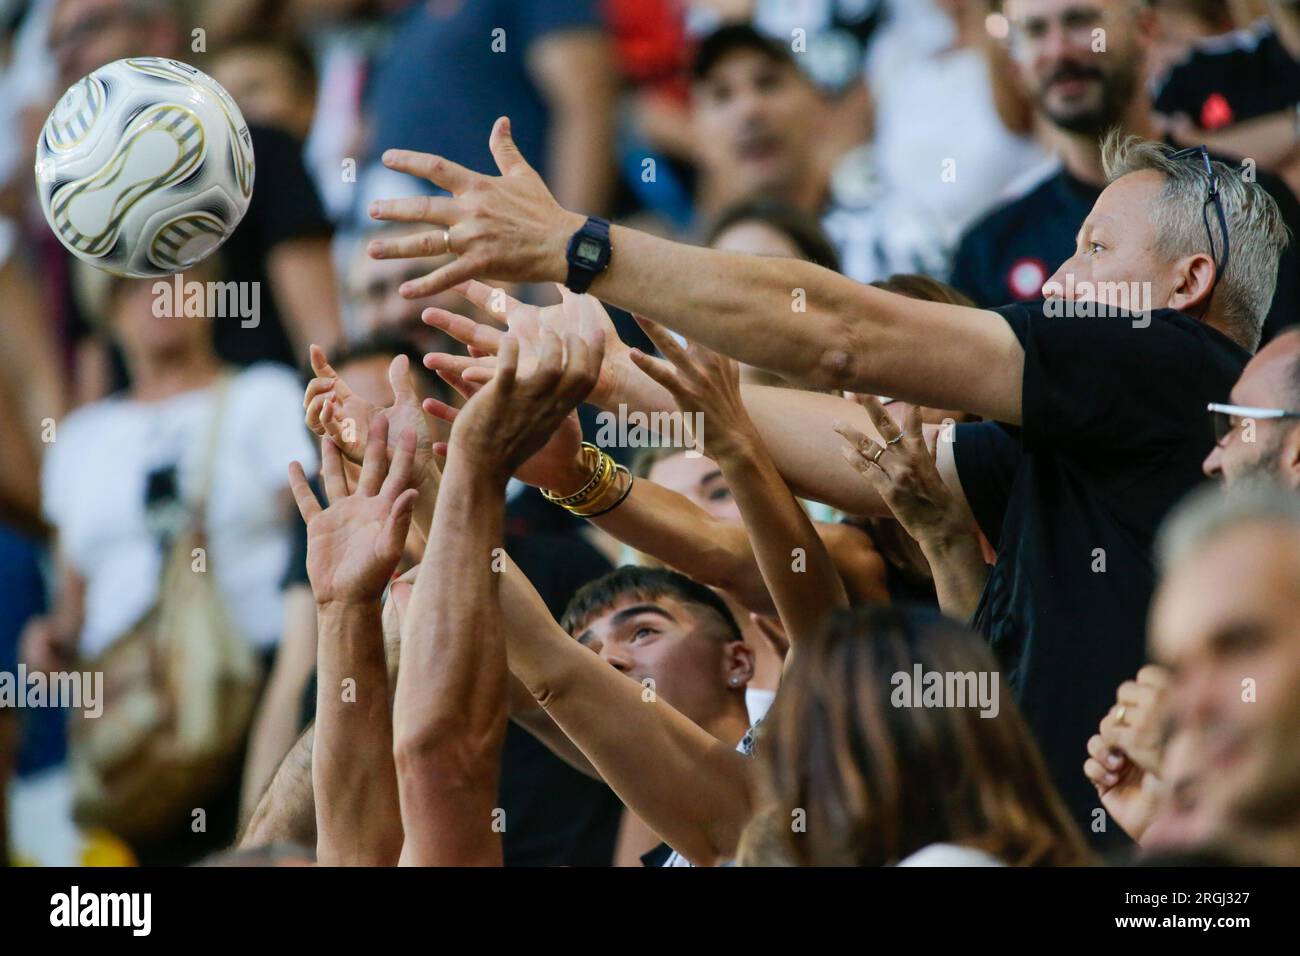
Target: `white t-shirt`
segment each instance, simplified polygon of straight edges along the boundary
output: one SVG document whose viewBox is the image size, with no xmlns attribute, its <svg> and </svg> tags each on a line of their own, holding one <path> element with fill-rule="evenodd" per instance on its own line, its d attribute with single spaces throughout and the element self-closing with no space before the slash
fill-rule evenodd
<svg viewBox="0 0 1300 956">
<path fill-rule="evenodd" d="M 975 48 L 947 49 L 954 35 L 951 18 L 919 5 L 913 20 L 883 27 L 868 57 L 869 84 L 875 103 L 875 135 L 869 155 L 875 185 L 863 196 L 837 196 L 823 223 L 841 255 L 844 274 L 867 283 L 901 271 L 945 275 L 957 243 L 967 227 L 999 202 L 1011 181 L 1050 157 L 1032 138 L 1009 132 L 997 113 L 989 68 L 983 53 Z"/>
<path fill-rule="evenodd" d="M 899 862 L 896 866 L 903 867 L 1004 867 L 1005 863 L 981 849 L 946 843 L 935 843 L 922 848 Z"/>
<path fill-rule="evenodd" d="M 82 653 L 93 657 L 130 628 L 155 604 L 164 552 L 146 520 L 146 491 L 149 473 L 175 466 L 180 499 L 188 503 L 197 493 L 216 386 L 190 391 L 159 402 L 142 402 L 115 396 L 78 409 L 60 424 L 46 455 L 42 473 L 43 510 L 48 521 L 58 529 L 61 554 L 86 582 L 85 622 L 79 643 Z M 291 371 L 278 365 L 259 364 L 233 375 L 227 389 L 206 522 L 209 539 L 206 562 L 223 595 L 232 623 L 256 649 L 275 645 L 282 631 L 281 587 L 291 550 L 292 501 L 287 496 L 289 462 L 297 459 L 310 474 L 316 468 L 317 450 L 302 421 L 301 386 Z"/>
</svg>

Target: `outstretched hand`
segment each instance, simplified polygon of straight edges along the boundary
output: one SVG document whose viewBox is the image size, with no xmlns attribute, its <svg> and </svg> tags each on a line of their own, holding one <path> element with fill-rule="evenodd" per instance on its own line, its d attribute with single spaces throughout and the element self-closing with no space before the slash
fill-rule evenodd
<svg viewBox="0 0 1300 956">
<path fill-rule="evenodd" d="M 370 429 L 360 475 L 355 488 L 349 491 L 340 450 L 330 440 L 322 440 L 322 474 L 330 506 L 322 509 L 299 462 L 293 461 L 289 467 L 290 485 L 308 532 L 307 571 L 317 604 L 357 604 L 378 601 L 401 556 L 417 494 L 411 486 L 416 435 L 410 429 L 400 437 L 390 466 L 387 453 L 388 420 L 380 415 Z"/>
<path fill-rule="evenodd" d="M 684 347 L 662 327 L 638 315 L 636 320 L 664 358 L 654 358 L 634 348 L 631 353 L 633 363 L 672 395 L 680 411 L 685 414 L 697 449 L 703 445 L 714 460 L 732 451 L 749 448 L 758 443 L 757 433 L 746 411 L 741 395 L 738 363 L 694 342 Z M 702 425 L 707 428 L 707 439 L 703 433 Z"/>
<path fill-rule="evenodd" d="M 433 442 L 433 433 L 411 379 L 408 358 L 404 355 L 395 356 L 388 369 L 388 378 L 395 397 L 394 403 L 387 408 L 374 405 L 353 391 L 330 365 L 324 352 L 319 346 L 312 345 L 308 353 L 315 376 L 309 383 L 304 394 L 305 422 L 312 432 L 331 441 L 351 463 L 360 465 L 367 445 L 369 433 L 376 420 L 387 419 L 389 440 L 394 441 L 409 430 L 415 435 L 414 472 L 418 479 L 430 465 Z M 390 458 L 395 449 L 389 448 Z"/>
<path fill-rule="evenodd" d="M 868 413 L 885 444 L 880 444 L 846 422 L 836 422 L 833 427 L 848 443 L 841 450 L 845 458 L 881 496 L 906 532 L 917 540 L 959 533 L 972 527 L 967 513 L 943 481 L 936 463 L 936 451 L 929 448 L 924 437 L 920 407 L 911 404 L 901 428 L 876 397 L 858 394 L 857 399 Z"/>
<path fill-rule="evenodd" d="M 427 257 L 452 253 L 458 258 L 422 277 L 402 283 L 399 292 L 408 299 L 433 295 L 473 278 L 524 282 L 563 281 L 567 275 L 566 252 L 569 237 L 584 225 L 585 217 L 563 210 L 514 143 L 508 118 L 500 117 L 493 127 L 488 144 L 501 176 L 480 174 L 440 156 L 392 148 L 381 159 L 388 168 L 420 177 L 451 193 L 450 197 L 421 196 L 372 202 L 369 212 L 372 218 L 388 221 L 423 223 L 434 227 L 429 231 L 396 238 L 372 240 L 367 249 L 377 259 Z"/>
<path fill-rule="evenodd" d="M 530 369 L 520 368 L 520 348 L 518 338 L 511 332 L 501 338 L 496 370 L 490 383 L 476 391 L 457 416 L 448 443 L 448 456 L 465 455 L 503 484 L 511 474 L 546 445 L 559 426 L 587 396 L 596 382 L 604 350 L 604 332 L 598 328 L 587 328 L 587 334 L 569 333 L 562 338 L 547 330 L 540 331 Z"/>
<path fill-rule="evenodd" d="M 590 470 L 582 450 L 583 431 L 575 408 L 563 420 L 540 450 L 520 464 L 513 476 L 527 484 L 563 495 L 575 492 L 587 482 Z M 424 399 L 423 408 L 426 414 L 454 425 L 460 409 L 436 399 Z M 439 371 L 439 376 L 456 390 L 468 401 L 483 387 L 466 381 L 454 373 Z M 446 443 L 435 443 L 434 454 L 446 457 Z"/>
<path fill-rule="evenodd" d="M 588 336 L 594 327 L 604 330 L 605 353 L 590 400 L 595 404 L 604 406 L 636 380 L 645 378 L 630 362 L 630 349 L 622 342 L 610 317 L 598 300 L 588 295 L 576 295 L 563 286 L 557 286 L 562 300 L 558 305 L 540 307 L 521 302 L 498 289 L 476 280 L 455 286 L 454 290 L 497 324 L 502 324 L 519 339 L 521 368 L 526 371 L 531 364 L 540 332 L 546 329 L 562 338 L 570 332 Z M 460 375 L 469 383 L 483 384 L 490 380 L 496 365 L 495 358 L 503 331 L 490 323 L 431 306 L 422 312 L 422 320 L 469 347 L 470 357 L 431 352 L 425 359 L 425 365 L 432 370 Z"/>
</svg>

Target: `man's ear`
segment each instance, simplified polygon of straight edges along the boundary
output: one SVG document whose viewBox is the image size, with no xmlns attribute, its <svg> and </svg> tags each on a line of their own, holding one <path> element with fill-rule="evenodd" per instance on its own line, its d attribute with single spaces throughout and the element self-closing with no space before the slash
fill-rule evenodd
<svg viewBox="0 0 1300 956">
<path fill-rule="evenodd" d="M 1300 423 L 1292 427 L 1287 435 L 1283 438 L 1279 452 L 1279 475 L 1284 487 L 1294 491 L 1300 490 Z"/>
<path fill-rule="evenodd" d="M 1178 264 L 1174 282 L 1171 288 L 1168 307 L 1192 316 L 1203 318 L 1215 283 L 1216 268 L 1213 260 L 1207 253 L 1197 253 L 1186 257 Z"/>
<path fill-rule="evenodd" d="M 744 688 L 752 678 L 754 673 L 755 657 L 753 650 L 745 641 L 732 641 L 727 644 L 724 675 L 728 688 Z"/>
</svg>

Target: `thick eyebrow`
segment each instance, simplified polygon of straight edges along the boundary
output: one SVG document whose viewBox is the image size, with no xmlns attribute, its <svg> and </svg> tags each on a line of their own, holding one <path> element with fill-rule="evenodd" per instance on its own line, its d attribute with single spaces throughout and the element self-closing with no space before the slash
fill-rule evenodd
<svg viewBox="0 0 1300 956">
<path fill-rule="evenodd" d="M 611 626 L 617 627 L 631 618 L 644 613 L 656 614 L 665 618 L 670 621 L 676 622 L 676 618 L 669 612 L 661 606 L 653 604 L 640 604 L 627 607 L 615 613 L 611 619 Z M 577 635 L 577 641 L 585 646 L 596 638 L 590 628 Z"/>
<path fill-rule="evenodd" d="M 611 621 L 612 625 L 617 626 L 636 616 L 646 613 L 659 615 L 675 623 L 677 619 L 664 608 L 655 604 L 641 604 L 628 607 L 616 612 Z"/>
<path fill-rule="evenodd" d="M 715 469 L 703 475 L 699 480 L 698 484 L 703 485 L 718 478 L 722 477 L 722 473 L 720 469 Z"/>
</svg>

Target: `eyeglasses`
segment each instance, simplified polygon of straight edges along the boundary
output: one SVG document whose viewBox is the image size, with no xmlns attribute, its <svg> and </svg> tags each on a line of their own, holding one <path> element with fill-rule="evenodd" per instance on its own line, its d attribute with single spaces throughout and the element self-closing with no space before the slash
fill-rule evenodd
<svg viewBox="0 0 1300 956">
<path fill-rule="evenodd" d="M 1201 210 L 1212 259 L 1217 267 L 1205 308 L 1208 313 L 1210 302 L 1220 277 L 1225 273 L 1229 261 L 1230 249 L 1228 228 L 1219 190 L 1218 177 L 1215 171 L 1206 146 L 1202 145 L 1176 151 L 1168 157 L 1173 161 L 1199 157 L 1209 182 L 1209 191 Z M 1208 207 L 1213 204 L 1219 224 L 1222 241 L 1222 259 L 1217 254 L 1208 215 Z"/>
<path fill-rule="evenodd" d="M 1216 444 L 1221 444 L 1242 420 L 1293 419 L 1300 419 L 1300 412 L 1274 408 L 1244 406 L 1229 404 L 1211 403 L 1206 406 L 1210 416 L 1211 427 Z"/>
</svg>

